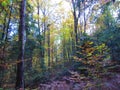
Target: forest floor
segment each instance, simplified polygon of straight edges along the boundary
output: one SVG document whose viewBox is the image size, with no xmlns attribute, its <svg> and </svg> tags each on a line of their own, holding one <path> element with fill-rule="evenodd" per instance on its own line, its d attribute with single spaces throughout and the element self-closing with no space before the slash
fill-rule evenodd
<svg viewBox="0 0 120 90">
<path fill-rule="evenodd" d="M 108 71 L 100 76 L 98 77 L 92 77 L 91 79 L 91 76 L 87 76 L 86 78 L 86 76 L 79 73 L 79 71 L 75 71 L 71 69 L 67 68 L 66 73 L 65 71 L 64 75 L 61 74 L 57 76 L 57 74 L 53 73 L 54 75 L 51 76 L 50 80 L 45 83 L 34 82 L 33 85 L 30 86 L 25 89 L 26 90 L 120 90 L 120 65 L 115 65 L 113 68 L 113 65 L 111 69 L 111 66 Z M 63 71 L 56 70 L 56 71 L 64 73 L 63 72 Z M 15 90 L 13 89 L 4 89 L 7 90 Z"/>
<path fill-rule="evenodd" d="M 36 90 L 120 90 L 120 74 L 116 74 L 115 76 L 108 79 L 107 77 L 107 79 L 105 78 L 100 81 L 94 80 L 96 81 L 87 80 L 83 80 L 79 79 L 81 80 L 76 80 L 75 78 L 65 77 L 63 78 L 67 78 L 65 80 L 55 81 L 52 82 L 47 84 L 40 84 L 39 88 Z"/>
<path fill-rule="evenodd" d="M 53 80 L 50 82 L 45 83 L 47 84 L 40 84 L 38 88 L 34 90 L 120 90 L 120 66 L 117 66 L 117 68 L 113 68 L 109 70 L 110 71 L 100 77 L 95 77 L 94 79 L 88 78 L 79 74 L 79 73 L 74 71 L 70 71 L 68 72 L 72 74 L 68 76 L 64 76 L 58 80 Z M 31 90 L 33 90 L 32 88 Z"/>
</svg>

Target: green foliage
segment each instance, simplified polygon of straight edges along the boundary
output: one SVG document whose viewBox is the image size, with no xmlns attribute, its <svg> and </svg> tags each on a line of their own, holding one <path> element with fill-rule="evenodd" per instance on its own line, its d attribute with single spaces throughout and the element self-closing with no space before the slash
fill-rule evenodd
<svg viewBox="0 0 120 90">
<path fill-rule="evenodd" d="M 90 40 L 90 36 L 88 39 L 87 37 L 86 35 L 86 38 L 82 41 L 81 41 L 79 46 L 78 47 L 77 56 L 75 57 L 76 61 L 78 61 L 84 64 L 81 66 L 80 64 L 79 68 L 80 72 L 85 73 L 85 75 L 89 74 L 87 75 L 94 77 L 99 77 L 100 73 L 103 73 L 104 72 L 103 65 L 104 61 L 107 56 L 108 49 L 105 43 L 97 44 L 96 41 L 92 40 L 92 37 Z M 84 71 L 86 72 L 83 72 Z"/>
<path fill-rule="evenodd" d="M 106 7 L 102 15 L 99 19 L 101 20 L 101 17 L 105 18 L 102 20 L 102 24 L 100 23 L 98 23 L 100 27 L 99 30 L 93 35 L 98 39 L 96 40 L 100 43 L 104 42 L 102 43 L 106 43 L 106 44 L 109 48 L 109 53 L 111 57 L 112 60 L 115 61 L 120 61 L 119 57 L 120 55 L 118 52 L 120 51 L 120 45 L 119 47 L 120 41 L 119 42 L 120 37 L 119 39 L 120 34 L 120 30 L 119 29 L 118 24 L 115 20 L 111 14 L 109 9 L 107 8 L 109 7 Z M 105 28 L 102 27 L 105 26 Z"/>
<path fill-rule="evenodd" d="M 50 82 L 50 72 L 44 71 L 45 72 L 40 72 L 34 69 L 32 69 L 26 72 L 25 73 L 25 80 L 26 82 L 25 87 L 32 89 L 37 88 L 40 84 L 41 82 L 43 84 L 44 82 L 44 84 L 48 82 Z"/>
<path fill-rule="evenodd" d="M 2 0 L 4 1 L 0 1 L 1 5 L 4 7 L 5 7 L 10 4 L 10 0 Z"/>
<path fill-rule="evenodd" d="M 0 90 L 3 90 L 3 88 L 0 88 Z"/>
</svg>

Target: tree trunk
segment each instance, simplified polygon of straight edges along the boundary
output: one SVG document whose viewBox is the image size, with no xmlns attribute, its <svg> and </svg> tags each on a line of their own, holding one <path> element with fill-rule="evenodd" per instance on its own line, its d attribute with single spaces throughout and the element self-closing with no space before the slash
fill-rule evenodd
<svg viewBox="0 0 120 90">
<path fill-rule="evenodd" d="M 84 2 L 84 33 L 86 33 L 86 17 L 85 6 L 85 0 Z"/>
<path fill-rule="evenodd" d="M 38 12 L 37 13 L 39 18 L 40 12 L 40 8 L 39 1 L 36 3 L 38 3 L 37 10 L 38 8 Z M 40 21 L 38 17 L 38 29 L 39 35 L 41 35 L 40 30 Z"/>
<path fill-rule="evenodd" d="M 78 42 L 78 37 L 77 33 L 78 25 L 78 18 L 77 20 L 76 16 L 74 16 L 74 27 L 75 37 L 76 45 Z"/>
<path fill-rule="evenodd" d="M 53 67 L 54 64 L 54 46 L 52 44 L 51 55 L 51 63 Z"/>
<path fill-rule="evenodd" d="M 5 36 L 6 30 L 5 32 L 6 28 L 6 23 L 7 19 L 6 21 L 7 15 L 5 14 L 3 26 L 2 36 L 1 40 L 2 39 L 3 42 L 5 40 Z"/>
<path fill-rule="evenodd" d="M 45 68 L 44 57 L 44 46 L 45 40 L 44 42 L 41 38 L 39 42 L 42 49 L 40 49 L 40 68 L 43 70 Z M 42 35 L 40 29 L 40 21 L 38 17 L 38 28 L 39 36 L 41 36 Z M 37 4 L 38 2 L 37 10 L 38 8 L 38 12 L 37 13 L 39 18 L 40 14 L 40 2 L 38 0 Z M 45 35 L 45 29 L 43 31 L 44 33 L 44 37 Z"/>
<path fill-rule="evenodd" d="M 78 34 L 77 36 L 78 32 L 77 34 L 78 24 L 78 20 L 80 16 L 80 10 L 78 14 L 77 14 L 76 10 L 77 12 L 76 5 L 78 7 L 76 4 L 76 0 L 72 0 L 73 10 L 74 23 L 74 27 L 75 39 L 76 45 L 78 42 Z M 80 8 L 79 7 L 79 9 L 80 9 Z"/>
<path fill-rule="evenodd" d="M 6 29 L 6 34 L 5 41 L 8 41 L 8 35 L 9 31 L 7 30 L 9 30 L 9 26 L 11 21 L 11 17 L 13 6 L 13 1 L 12 4 L 10 7 L 10 15 L 9 13 L 8 23 Z"/>
<path fill-rule="evenodd" d="M 51 66 L 50 61 L 51 63 L 50 58 L 50 30 L 48 25 L 48 66 L 50 67 Z"/>
<path fill-rule="evenodd" d="M 26 39 L 25 41 L 25 18 L 26 4 L 26 0 L 22 0 L 21 2 L 20 9 L 20 16 L 19 31 L 19 52 L 17 64 L 17 69 L 16 84 L 16 90 L 22 89 L 23 90 L 24 90 L 24 57 L 25 43 Z"/>
</svg>

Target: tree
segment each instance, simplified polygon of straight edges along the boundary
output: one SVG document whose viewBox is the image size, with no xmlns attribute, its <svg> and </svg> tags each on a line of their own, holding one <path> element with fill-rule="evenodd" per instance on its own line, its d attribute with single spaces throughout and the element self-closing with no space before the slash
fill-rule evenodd
<svg viewBox="0 0 120 90">
<path fill-rule="evenodd" d="M 77 34 L 78 26 L 78 21 L 80 17 L 81 14 L 80 9 L 80 4 L 79 0 L 72 0 L 73 12 L 74 21 L 74 25 L 75 39 L 77 45 L 78 39 L 78 32 Z"/>
<path fill-rule="evenodd" d="M 25 18 L 26 4 L 26 0 L 22 0 L 20 4 L 20 15 L 19 30 L 19 52 L 17 64 L 17 69 L 16 84 L 16 89 L 20 89 L 20 88 L 24 89 L 24 58 L 25 44 L 25 40 L 26 42 L 25 37 Z"/>
<path fill-rule="evenodd" d="M 112 61 L 116 61 L 120 62 L 119 55 L 120 57 L 120 54 L 118 53 L 120 49 L 119 42 L 120 44 L 119 39 L 119 33 L 120 35 L 119 26 L 118 28 L 119 24 L 116 20 L 118 19 L 116 17 L 116 19 L 112 16 L 111 12 L 112 11 L 108 8 L 112 6 L 111 5 L 107 6 L 109 5 L 105 5 L 103 9 L 102 13 L 98 19 L 96 23 L 97 31 L 96 33 L 95 31 L 95 37 L 97 37 L 98 44 L 99 43 L 103 42 L 106 43 L 109 49 L 109 52 L 108 52 L 110 56 Z M 118 15 L 119 17 L 119 14 Z"/>
<path fill-rule="evenodd" d="M 50 67 L 51 66 L 50 61 L 51 63 L 50 56 L 50 25 L 47 26 L 48 30 L 48 36 L 47 34 L 48 38 L 48 67 Z"/>
</svg>

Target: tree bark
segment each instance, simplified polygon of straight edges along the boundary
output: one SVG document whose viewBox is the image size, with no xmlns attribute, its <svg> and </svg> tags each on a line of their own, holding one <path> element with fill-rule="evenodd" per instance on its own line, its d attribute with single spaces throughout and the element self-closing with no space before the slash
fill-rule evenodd
<svg viewBox="0 0 120 90">
<path fill-rule="evenodd" d="M 85 1 L 83 2 L 84 6 L 84 33 L 86 33 L 86 17 L 85 6 Z"/>
<path fill-rule="evenodd" d="M 78 31 L 77 33 L 78 27 L 78 21 L 80 17 L 80 13 L 81 15 L 80 10 L 80 4 L 79 6 L 76 4 L 79 3 L 81 3 L 76 0 L 72 0 L 73 11 L 74 23 L 74 29 L 75 39 L 76 45 L 78 42 Z M 77 12 L 77 8 L 78 10 L 78 15 Z M 76 2 L 77 2 L 77 3 L 76 3 Z"/>
<path fill-rule="evenodd" d="M 76 16 L 74 16 L 74 27 L 75 37 L 76 45 L 78 42 L 78 37 L 77 33 L 78 25 L 78 18 L 77 20 Z"/>
<path fill-rule="evenodd" d="M 2 39 L 3 42 L 5 40 L 5 36 L 6 30 L 5 32 L 6 28 L 6 23 L 7 19 L 6 21 L 7 15 L 5 14 L 3 26 L 2 36 L 1 40 Z"/>
<path fill-rule="evenodd" d="M 26 0 L 22 0 L 20 6 L 20 15 L 19 30 L 19 52 L 17 64 L 17 69 L 16 84 L 16 90 L 17 90 L 21 89 L 24 90 L 24 58 L 25 44 L 25 40 L 26 42 L 25 37 L 25 18 L 26 4 Z"/>
<path fill-rule="evenodd" d="M 38 2 L 37 10 L 38 8 L 38 12 L 37 13 L 39 18 L 40 14 L 40 5 L 38 0 L 37 4 Z M 41 35 L 40 30 L 40 21 L 38 17 L 38 29 L 39 35 Z"/>
<path fill-rule="evenodd" d="M 50 61 L 51 63 L 50 58 L 50 31 L 49 24 L 47 28 L 48 28 L 48 64 L 49 68 L 51 65 Z"/>
</svg>

